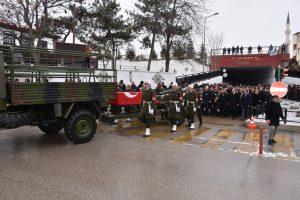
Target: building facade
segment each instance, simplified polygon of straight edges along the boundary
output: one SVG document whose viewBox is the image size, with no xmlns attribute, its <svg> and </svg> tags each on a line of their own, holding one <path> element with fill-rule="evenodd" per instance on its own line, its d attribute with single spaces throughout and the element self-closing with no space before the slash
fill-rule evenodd
<svg viewBox="0 0 300 200">
<path fill-rule="evenodd" d="M 298 62 L 299 64 L 300 62 L 300 32 L 296 33 L 295 33 L 292 38 L 292 55 L 294 58 L 295 56 Z"/>
<path fill-rule="evenodd" d="M 0 21 L 0 44 L 16 46 L 28 47 L 30 46 L 29 31 L 27 28 L 19 27 L 16 26 L 2 21 Z M 44 34 L 44 36 L 42 39 L 42 48 L 53 49 L 55 49 L 56 43 L 56 42 L 59 37 L 51 34 Z M 34 40 L 35 46 L 37 43 L 37 39 Z"/>
</svg>

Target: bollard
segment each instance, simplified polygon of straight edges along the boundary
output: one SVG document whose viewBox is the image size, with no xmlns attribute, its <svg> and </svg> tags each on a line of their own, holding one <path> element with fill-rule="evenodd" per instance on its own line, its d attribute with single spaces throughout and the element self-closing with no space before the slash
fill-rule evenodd
<svg viewBox="0 0 300 200">
<path fill-rule="evenodd" d="M 285 108 L 284 117 L 285 117 L 284 122 L 285 125 L 287 122 L 287 110 L 288 112 L 287 108 Z"/>
<path fill-rule="evenodd" d="M 259 155 L 261 155 L 262 157 L 263 151 L 263 130 L 265 129 L 261 128 L 260 129 L 260 133 L 259 148 Z"/>
</svg>

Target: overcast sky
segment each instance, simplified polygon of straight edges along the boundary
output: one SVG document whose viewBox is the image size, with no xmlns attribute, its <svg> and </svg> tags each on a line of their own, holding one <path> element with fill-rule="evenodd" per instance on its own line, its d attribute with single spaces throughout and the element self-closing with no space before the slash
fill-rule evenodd
<svg viewBox="0 0 300 200">
<path fill-rule="evenodd" d="M 300 30 L 300 0 L 210 0 L 209 8 L 214 12 L 219 12 L 219 15 L 209 19 L 207 26 L 209 27 L 209 32 L 214 33 L 223 33 L 224 41 L 224 46 L 241 45 L 246 46 L 253 45 L 251 46 L 263 45 L 267 46 L 271 44 L 276 45 L 282 44 L 285 40 L 285 25 L 288 11 L 290 13 L 291 27 L 292 33 L 299 32 Z M 117 0 L 121 3 L 122 9 L 134 9 L 135 0 Z"/>
</svg>

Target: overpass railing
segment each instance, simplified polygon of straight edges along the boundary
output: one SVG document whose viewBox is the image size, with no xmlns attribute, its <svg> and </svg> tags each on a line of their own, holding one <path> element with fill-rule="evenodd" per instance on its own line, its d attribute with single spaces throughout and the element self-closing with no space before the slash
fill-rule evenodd
<svg viewBox="0 0 300 200">
<path fill-rule="evenodd" d="M 211 52 L 211 56 L 226 55 L 242 55 L 261 54 L 265 54 L 276 55 L 284 53 L 289 53 L 288 48 L 289 47 L 283 46 L 273 46 L 272 50 L 270 50 L 270 46 L 260 46 L 260 48 L 257 46 L 253 47 L 252 46 L 250 50 L 250 46 L 243 46 L 243 50 L 241 52 L 241 46 L 239 46 L 239 50 L 236 50 L 237 48 L 235 45 L 234 49 L 235 47 L 235 51 L 232 51 L 233 48 L 231 47 L 225 47 L 226 49 L 226 53 L 224 48 L 218 49 L 212 49 Z M 231 50 L 228 50 L 229 49 Z"/>
<path fill-rule="evenodd" d="M 283 120 L 282 120 L 284 124 L 291 123 L 295 123 L 300 124 L 300 119 L 297 120 L 297 118 L 290 115 L 288 114 L 290 113 L 294 113 L 296 117 L 299 113 L 299 111 L 294 111 L 289 110 L 286 108 L 282 108 L 283 114 L 285 119 Z M 256 117 L 258 119 L 264 120 L 265 118 L 265 110 L 264 106 L 257 106 L 255 107 L 251 107 L 251 115 Z"/>
</svg>

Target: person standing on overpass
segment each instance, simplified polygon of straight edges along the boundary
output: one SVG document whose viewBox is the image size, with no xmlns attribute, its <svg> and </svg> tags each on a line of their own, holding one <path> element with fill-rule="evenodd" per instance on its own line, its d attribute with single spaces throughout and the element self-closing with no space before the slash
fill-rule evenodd
<svg viewBox="0 0 300 200">
<path fill-rule="evenodd" d="M 279 126 L 280 118 L 284 120 L 285 118 L 283 115 L 282 109 L 280 104 L 280 100 L 278 96 L 274 95 L 276 96 L 272 96 L 272 100 L 268 103 L 267 104 L 265 109 L 266 119 L 267 124 L 269 124 L 269 138 L 268 143 L 269 145 L 273 145 L 276 143 L 275 139 L 274 139 L 277 132 L 278 126 Z"/>
</svg>

